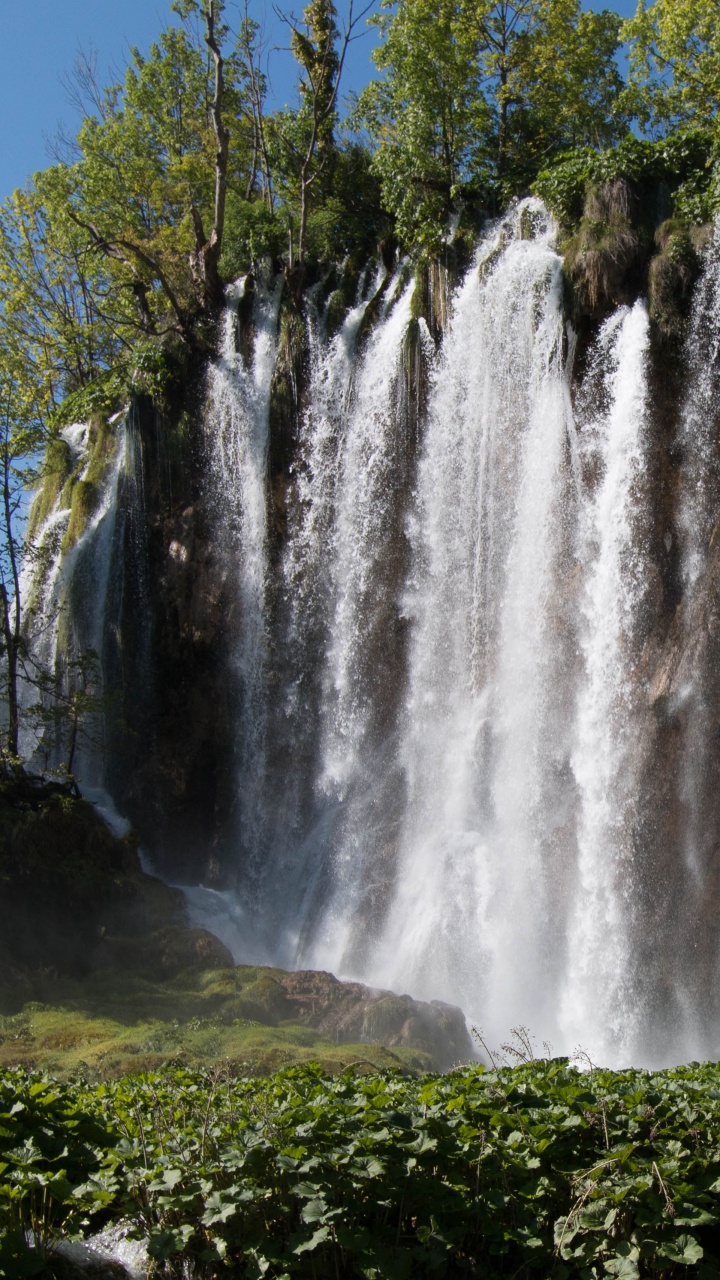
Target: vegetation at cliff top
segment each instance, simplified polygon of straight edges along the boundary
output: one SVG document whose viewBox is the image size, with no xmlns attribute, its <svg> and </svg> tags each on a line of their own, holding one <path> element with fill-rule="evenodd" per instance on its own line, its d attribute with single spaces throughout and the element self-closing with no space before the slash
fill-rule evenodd
<svg viewBox="0 0 720 1280">
<path fill-rule="evenodd" d="M 154 1274 L 284 1278 L 400 1280 L 426 1276 L 541 1277 L 545 1280 L 716 1277 L 720 1266 L 719 1077 L 716 1065 L 694 1065 L 661 1072 L 592 1070 L 582 1073 L 558 1059 L 527 1062 L 512 1069 L 465 1068 L 445 1076 L 404 1077 L 395 1072 L 324 1074 L 318 1066 L 295 1067 L 262 1081 L 219 1071 L 194 1071 L 178 1066 L 94 1086 L 78 1079 L 67 1085 L 17 1068 L 0 1074 L 0 1276 L 62 1275 L 62 1260 L 52 1248 L 60 1237 L 85 1237 L 121 1221 L 146 1242 Z"/>
</svg>

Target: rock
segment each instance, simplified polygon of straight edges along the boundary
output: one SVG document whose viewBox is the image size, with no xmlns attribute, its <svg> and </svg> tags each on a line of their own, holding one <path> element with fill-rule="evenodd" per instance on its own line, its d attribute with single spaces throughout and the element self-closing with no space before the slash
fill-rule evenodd
<svg viewBox="0 0 720 1280">
<path fill-rule="evenodd" d="M 98 963 L 112 967 L 147 973 L 155 977 L 170 977 L 184 971 L 232 968 L 234 964 L 232 955 L 220 940 L 204 928 L 192 928 L 177 924 L 170 924 L 160 929 L 137 936 L 107 938 L 99 950 Z"/>
<path fill-rule="evenodd" d="M 315 1028 L 325 1037 L 339 1043 L 379 1043 L 390 1049 L 400 1046 L 419 1049 L 429 1054 L 436 1070 L 447 1070 L 458 1063 L 472 1061 L 476 1058 L 462 1012 L 459 1008 L 437 1001 L 428 1003 L 352 982 L 342 982 L 328 972 L 304 971 L 293 973 L 271 970 L 247 991 L 248 998 L 278 1022 L 293 1022 Z"/>
</svg>

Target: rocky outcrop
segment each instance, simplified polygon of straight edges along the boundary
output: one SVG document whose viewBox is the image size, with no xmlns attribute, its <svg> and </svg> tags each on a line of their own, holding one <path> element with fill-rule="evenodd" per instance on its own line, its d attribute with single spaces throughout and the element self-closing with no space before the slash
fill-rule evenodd
<svg viewBox="0 0 720 1280">
<path fill-rule="evenodd" d="M 391 1049 L 400 1046 L 419 1049 L 429 1054 L 437 1070 L 447 1070 L 457 1064 L 472 1061 L 476 1058 L 462 1011 L 458 1008 L 439 1001 L 424 1002 L 352 982 L 341 982 L 330 973 L 315 971 L 286 972 L 274 970 L 259 971 L 259 977 L 243 995 L 243 1005 L 246 1015 L 274 1024 L 295 1023 L 314 1028 L 325 1037 L 339 1044 L 361 1043 L 378 1044 Z"/>
<path fill-rule="evenodd" d="M 46 798 L 27 799 L 24 787 L 18 800 L 17 787 L 6 785 L 0 791 L 0 891 L 3 907 L 0 929 L 0 1004 L 4 1013 L 13 1012 L 29 999 L 46 998 L 57 978 L 81 979 L 101 967 L 119 964 L 169 974 L 186 968 L 231 965 L 233 959 L 221 943 L 206 931 L 184 928 L 184 895 L 142 871 L 135 837 L 115 838 L 89 804 L 57 791 Z"/>
</svg>

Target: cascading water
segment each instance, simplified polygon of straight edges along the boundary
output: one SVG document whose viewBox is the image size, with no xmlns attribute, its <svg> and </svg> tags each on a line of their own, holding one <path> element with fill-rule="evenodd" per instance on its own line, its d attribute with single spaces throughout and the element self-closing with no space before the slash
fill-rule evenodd
<svg viewBox="0 0 720 1280">
<path fill-rule="evenodd" d="M 256 863 L 265 828 L 262 788 L 266 770 L 268 691 L 267 595 L 269 572 L 267 525 L 267 468 L 269 439 L 268 420 L 271 385 L 277 351 L 277 317 L 281 288 L 256 287 L 253 310 L 254 341 L 249 358 L 239 347 L 237 308 L 247 282 L 241 282 L 235 289 L 224 314 L 219 359 L 210 366 L 207 425 L 210 457 L 210 478 L 218 515 L 218 527 L 226 552 L 236 566 L 240 621 L 233 655 L 240 689 L 240 713 L 243 730 L 239 751 L 239 769 L 241 804 L 240 837 L 246 863 Z"/>
<path fill-rule="evenodd" d="M 377 279 L 374 290 L 349 312 L 338 334 L 325 344 L 320 317 L 311 317 L 311 354 L 308 408 L 301 425 L 296 472 L 297 495 L 283 567 L 284 600 L 281 674 L 284 690 L 277 709 L 281 722 L 276 736 L 285 739 L 280 799 L 274 801 L 275 829 L 267 864 L 267 928 L 273 936 L 272 954 L 291 964 L 301 955 L 315 962 L 321 946 L 323 918 L 334 917 L 333 937 L 340 927 L 333 906 L 342 900 L 346 919 L 353 915 L 367 873 L 363 855 L 368 842 L 368 791 L 377 794 L 367 753 L 374 741 L 371 719 L 384 692 L 373 679 L 373 643 L 383 643 L 381 601 L 393 568 L 397 508 L 388 497 L 397 487 L 398 457 L 405 446 L 396 427 L 396 409 L 403 345 L 410 315 L 410 291 L 399 282 Z M 380 312 L 374 329 L 357 352 L 363 317 L 372 299 Z M 278 874 L 284 886 L 281 895 L 274 888 Z"/>
<path fill-rule="evenodd" d="M 309 355 L 277 582 L 272 585 L 267 522 L 267 435 L 278 294 L 258 294 L 253 355 L 246 363 L 235 349 L 232 313 L 227 315 L 222 355 L 211 377 L 213 475 L 239 574 L 242 625 L 237 654 L 243 731 L 241 797 L 246 812 L 241 858 L 252 863 L 254 930 L 238 916 L 238 958 L 319 967 L 425 997 L 456 1000 L 496 1041 L 520 1022 L 564 1052 L 579 1046 L 598 1062 L 671 1061 L 715 1041 L 699 1033 L 720 955 L 688 908 L 682 918 L 699 960 L 684 965 L 669 892 L 652 882 L 658 821 L 647 813 L 651 794 L 671 804 L 672 784 L 650 786 L 657 735 L 672 735 L 688 824 L 683 858 L 699 916 L 710 870 L 702 835 L 711 725 L 703 703 L 713 660 L 692 657 L 708 558 L 714 539 L 720 334 L 720 255 L 715 247 L 707 261 L 690 328 L 688 383 L 677 447 L 683 456 L 661 516 L 657 485 L 661 439 L 653 418 L 651 329 L 643 301 L 611 314 L 573 368 L 578 337 L 564 318 L 562 267 L 551 222 L 539 202 L 527 201 L 490 230 L 448 310 L 444 336 L 437 351 L 423 322 L 413 321 L 412 286 L 384 281 L 371 306 L 362 298 L 330 340 L 310 300 Z M 411 423 L 403 384 L 410 368 L 423 380 L 422 407 Z M 669 633 L 679 656 L 669 676 L 655 661 Z M 657 956 L 656 930 L 667 931 L 667 966 Z M 674 587 L 670 551 L 680 541 L 679 573 Z M 673 623 L 673 590 L 683 602 Z"/>
<path fill-rule="evenodd" d="M 23 753 L 45 767 L 68 766 L 89 786 L 98 786 L 102 777 L 102 723 L 103 651 L 108 622 L 107 601 L 122 479 L 127 472 L 127 435 L 124 420 L 115 423 L 116 442 L 101 482 L 95 509 L 77 540 L 68 549 L 65 544 L 72 512 L 59 498 L 34 540 L 34 554 L 26 563 L 21 581 L 21 597 L 26 616 L 25 631 L 28 648 L 27 680 L 21 694 L 28 714 Z M 88 426 L 77 424 L 61 432 L 81 484 L 85 479 L 88 455 Z M 80 689 L 84 696 L 81 732 L 73 714 L 71 698 Z M 43 703 L 47 712 L 40 721 L 30 708 Z"/>
<path fill-rule="evenodd" d="M 690 375 L 681 420 L 679 443 L 684 459 L 681 471 L 678 529 L 682 561 L 682 577 L 686 598 L 691 602 L 705 565 L 717 518 L 716 497 L 720 484 L 720 457 L 718 453 L 718 421 L 720 417 L 720 229 L 716 229 L 697 292 L 686 349 Z M 680 696 L 685 703 L 688 721 L 684 784 L 687 815 L 684 851 L 687 864 L 698 889 L 702 890 L 702 868 L 710 851 L 712 836 L 702 829 L 702 808 L 698 792 L 710 746 L 706 698 L 712 683 L 707 670 L 698 665 L 682 673 Z M 685 624 L 687 629 L 690 611 L 685 609 Z"/>
<path fill-rule="evenodd" d="M 635 934 L 634 903 L 641 890 L 636 874 L 633 839 L 638 780 L 641 776 L 642 752 L 637 711 L 639 691 L 633 676 L 639 652 L 636 634 L 649 579 L 648 544 L 648 496 L 643 484 L 646 471 L 648 317 L 644 304 L 638 302 L 632 311 L 618 311 L 602 328 L 580 402 L 583 468 L 598 477 L 583 509 L 579 537 L 579 557 L 585 571 L 580 601 L 580 643 L 584 662 L 578 696 L 572 766 L 579 794 L 576 883 L 567 922 L 567 958 L 559 1002 L 564 1043 L 584 1045 L 596 1060 L 628 1061 L 638 1050 L 642 1026 L 632 944 Z M 598 414 L 596 404 L 608 406 Z"/>
<path fill-rule="evenodd" d="M 268 567 L 264 499 L 267 421 L 276 313 L 269 294 L 262 301 L 250 367 L 235 353 L 232 314 L 227 314 L 223 352 L 211 380 L 214 475 L 235 528 L 244 634 L 239 644 L 246 750 L 258 778 L 267 765 L 268 730 L 283 766 L 269 777 L 278 800 L 272 835 L 256 830 L 254 852 L 265 849 L 258 902 L 268 930 L 262 954 L 460 1003 L 494 1035 L 521 1021 L 564 1046 L 576 1040 L 607 1058 L 635 1048 L 621 968 L 630 965 L 632 875 L 628 871 L 633 786 L 642 763 L 623 726 L 633 655 L 633 617 L 642 596 L 642 484 L 647 316 L 643 306 L 617 313 L 601 332 L 574 412 L 566 365 L 574 340 L 562 317 L 562 264 L 553 247 L 554 227 L 538 202 L 526 202 L 488 235 L 455 301 L 442 349 L 436 356 L 426 330 L 420 337 L 431 377 L 415 481 L 408 480 L 408 425 L 402 414 L 401 376 L 411 317 L 411 287 L 390 286 L 373 329 L 355 353 L 365 304 L 351 311 L 337 337 L 325 344 L 318 319 L 311 328 L 311 372 L 295 470 L 295 502 L 283 564 L 285 610 L 279 610 L 274 688 L 268 682 Z M 590 1011 L 599 1001 L 607 1018 L 607 1034 L 599 1038 Z M 611 961 L 602 956 L 606 930 L 616 938 Z M 254 793 L 268 815 L 274 806 L 259 787 Z"/>
<path fill-rule="evenodd" d="M 561 264 L 551 246 L 551 229 L 545 221 L 531 241 L 513 237 L 514 225 L 505 224 L 484 244 L 458 298 L 432 389 L 411 528 L 414 567 L 403 606 L 413 623 L 408 695 L 401 731 L 400 758 L 407 785 L 407 807 L 401 835 L 393 906 L 384 933 L 380 963 L 391 984 L 457 1000 L 476 1016 L 490 997 L 521 1014 L 514 990 L 521 986 L 525 1021 L 541 999 L 541 980 L 536 977 L 546 913 L 542 850 L 547 791 L 554 786 L 552 752 L 539 752 L 548 728 L 547 692 L 562 656 L 549 612 L 567 547 L 563 515 L 573 474 L 567 465 L 568 409 L 562 362 Z"/>
</svg>

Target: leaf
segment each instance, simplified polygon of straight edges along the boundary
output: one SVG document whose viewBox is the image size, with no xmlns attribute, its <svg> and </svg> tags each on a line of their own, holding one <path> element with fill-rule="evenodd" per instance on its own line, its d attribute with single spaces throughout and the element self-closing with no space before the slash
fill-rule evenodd
<svg viewBox="0 0 720 1280">
<path fill-rule="evenodd" d="M 695 1264 L 701 1260 L 704 1254 L 702 1246 L 691 1235 L 681 1235 L 662 1243 L 658 1251 L 660 1255 L 668 1258 L 674 1262 L 689 1266 Z"/>
<path fill-rule="evenodd" d="M 605 1269 L 607 1274 L 617 1277 L 620 1280 L 639 1280 L 640 1274 L 636 1261 L 629 1257 L 618 1257 L 605 1261 Z"/>
<path fill-rule="evenodd" d="M 324 1220 L 328 1212 L 328 1206 L 325 1200 L 321 1197 L 317 1197 L 308 1201 L 303 1207 L 301 1214 L 302 1220 L 308 1224 L 314 1222 Z"/>
<path fill-rule="evenodd" d="M 316 1230 L 311 1238 L 301 1243 L 293 1249 L 293 1253 L 297 1255 L 312 1251 L 320 1244 L 327 1240 L 330 1234 L 330 1228 L 327 1226 L 322 1226 Z"/>
</svg>

